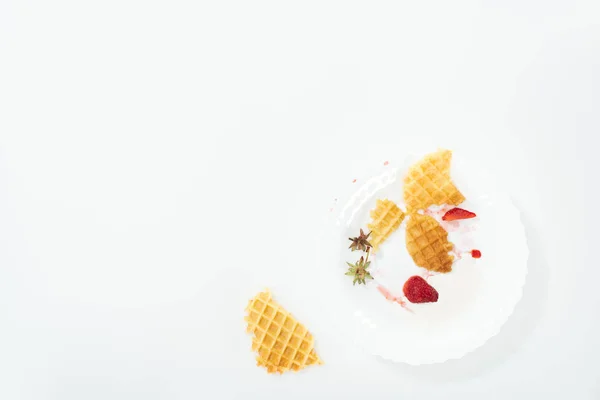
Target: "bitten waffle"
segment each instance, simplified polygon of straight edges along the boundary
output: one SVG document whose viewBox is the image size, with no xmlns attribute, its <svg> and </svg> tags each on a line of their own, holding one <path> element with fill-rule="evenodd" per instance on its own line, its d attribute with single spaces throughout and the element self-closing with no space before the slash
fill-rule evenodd
<svg viewBox="0 0 600 400">
<path fill-rule="evenodd" d="M 278 303 L 273 300 L 270 291 L 265 291 L 257 294 L 254 298 L 250 300 L 246 309 L 247 333 L 253 333 L 252 350 L 257 352 L 257 365 L 265 367 L 268 373 L 282 373 L 290 370 L 298 371 L 310 365 L 322 363 L 314 348 L 314 340 L 312 334 Z"/>
<path fill-rule="evenodd" d="M 408 221 L 406 231 L 406 246 L 408 251 L 416 265 L 432 271 L 446 273 L 452 270 L 453 257 L 447 253 L 453 249 L 453 245 L 448 240 L 448 232 L 432 217 L 415 213 L 411 215 Z"/>
<path fill-rule="evenodd" d="M 375 209 L 371 210 L 370 214 L 372 221 L 368 224 L 368 228 L 371 232 L 370 243 L 372 244 L 375 251 L 377 250 L 379 245 L 387 239 L 400 226 L 406 214 L 393 202 L 387 199 L 382 200 L 378 198 Z"/>
<path fill-rule="evenodd" d="M 407 174 L 404 179 L 404 200 L 409 213 L 415 211 L 425 209 L 432 205 L 458 205 L 466 199 L 462 194 L 454 185 L 450 176 L 450 168 L 452 153 L 450 150 L 438 150 L 438 151 L 427 155 L 422 159 L 410 167 Z"/>
</svg>

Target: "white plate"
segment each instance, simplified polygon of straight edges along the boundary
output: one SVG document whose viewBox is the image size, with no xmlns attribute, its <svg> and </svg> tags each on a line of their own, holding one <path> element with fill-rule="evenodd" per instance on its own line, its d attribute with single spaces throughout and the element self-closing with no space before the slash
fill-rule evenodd
<svg viewBox="0 0 600 400">
<path fill-rule="evenodd" d="M 381 246 L 370 267 L 375 280 L 366 285 L 352 285 L 352 278 L 343 274 L 347 270 L 346 261 L 355 262 L 361 253 L 348 251 L 349 237 L 357 236 L 360 228 L 366 229 L 370 212 L 378 198 L 388 198 L 404 209 L 402 198 L 402 178 L 408 166 L 420 157 L 412 157 L 397 169 L 389 167 L 382 173 L 370 179 L 345 201 L 340 202 L 330 236 L 323 244 L 328 248 L 321 251 L 337 251 L 339 261 L 335 267 L 335 279 L 342 285 L 335 285 L 350 306 L 346 311 L 351 319 L 357 343 L 371 353 L 393 361 L 416 365 L 435 363 L 458 358 L 482 345 L 499 331 L 520 299 L 527 272 L 528 251 L 525 234 L 518 211 L 506 194 L 497 188 L 492 177 L 481 168 L 454 151 L 452 163 L 452 177 L 456 185 L 467 198 L 462 207 L 477 213 L 477 218 L 453 224 L 460 227 L 458 232 L 450 232 L 449 239 L 458 251 L 481 250 L 483 257 L 477 260 L 465 255 L 454 263 L 452 272 L 429 277 L 428 281 L 439 293 L 439 302 L 423 304 L 407 304 L 411 312 L 394 302 L 388 300 L 377 290 L 378 284 L 383 286 L 396 296 L 403 297 L 402 288 L 405 280 L 414 275 L 424 276 L 427 271 L 414 264 L 405 247 L 405 220 L 399 229 Z"/>
</svg>

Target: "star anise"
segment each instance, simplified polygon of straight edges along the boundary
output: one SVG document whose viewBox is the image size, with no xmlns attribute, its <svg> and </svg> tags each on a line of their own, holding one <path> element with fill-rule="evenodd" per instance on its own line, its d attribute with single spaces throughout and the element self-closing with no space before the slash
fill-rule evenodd
<svg viewBox="0 0 600 400">
<path fill-rule="evenodd" d="M 358 250 L 362 251 L 366 251 L 373 246 L 369 243 L 368 239 L 371 233 L 365 234 L 363 230 L 361 228 L 360 230 L 360 234 L 358 237 L 350 238 L 348 239 L 353 242 L 351 244 L 349 247 L 352 251 Z"/>
<path fill-rule="evenodd" d="M 362 255 L 361 258 L 354 264 L 347 262 L 349 268 L 345 275 L 354 277 L 353 284 L 354 285 L 357 283 L 362 284 L 366 284 L 366 279 L 373 279 L 373 278 L 367 269 L 369 268 L 371 262 L 368 260 L 368 255 L 366 260 Z"/>
</svg>

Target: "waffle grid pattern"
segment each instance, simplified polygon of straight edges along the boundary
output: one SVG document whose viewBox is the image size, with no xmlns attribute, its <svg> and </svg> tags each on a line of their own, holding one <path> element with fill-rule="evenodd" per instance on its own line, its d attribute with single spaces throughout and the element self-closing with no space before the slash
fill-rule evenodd
<svg viewBox="0 0 600 400">
<path fill-rule="evenodd" d="M 445 204 L 458 205 L 466 199 L 462 194 L 454 185 L 450 177 L 450 166 L 452 154 L 450 150 L 440 150 L 426 156 L 419 162 L 412 166 L 404 180 L 404 198 L 408 211 L 414 211 L 420 209 L 425 209 L 432 205 L 440 205 Z"/>
<path fill-rule="evenodd" d="M 446 273 L 452 270 L 453 257 L 447 253 L 453 249 L 453 245 L 447 239 L 448 234 L 439 224 L 435 219 L 429 216 L 417 214 L 413 214 L 407 223 L 406 238 L 406 246 L 409 253 L 413 259 L 416 265 L 432 271 Z"/>
<path fill-rule="evenodd" d="M 273 300 L 270 292 L 261 292 L 248 303 L 246 320 L 248 324 L 246 332 L 254 334 L 252 345 L 252 350 L 258 353 L 256 358 L 257 365 L 265 367 L 269 373 L 282 373 L 289 370 L 297 371 L 309 365 L 322 363 L 314 349 L 314 339 L 305 327 L 293 318 L 291 314 Z"/>
<path fill-rule="evenodd" d="M 395 203 L 387 199 L 382 200 L 378 198 L 375 209 L 371 210 L 370 215 L 373 221 L 367 225 L 372 234 L 369 241 L 372 244 L 375 251 L 377 250 L 379 245 L 387 239 L 394 231 L 398 229 L 404 218 L 405 214 Z"/>
</svg>

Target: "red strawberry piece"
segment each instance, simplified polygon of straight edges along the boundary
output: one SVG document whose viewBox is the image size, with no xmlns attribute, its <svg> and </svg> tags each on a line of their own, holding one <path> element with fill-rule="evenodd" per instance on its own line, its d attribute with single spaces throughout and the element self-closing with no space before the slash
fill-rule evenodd
<svg viewBox="0 0 600 400">
<path fill-rule="evenodd" d="M 476 214 L 467 210 L 459 208 L 453 208 L 448 211 L 443 215 L 442 220 L 447 221 L 452 221 L 457 220 L 468 219 L 476 217 Z"/>
<path fill-rule="evenodd" d="M 476 249 L 473 249 L 471 252 L 472 257 L 475 258 L 481 258 L 481 251 Z"/>
<path fill-rule="evenodd" d="M 426 280 L 419 276 L 411 276 L 405 283 L 403 287 L 404 294 L 411 303 L 419 303 L 438 302 L 438 293 L 435 288 L 428 284 Z"/>
</svg>

